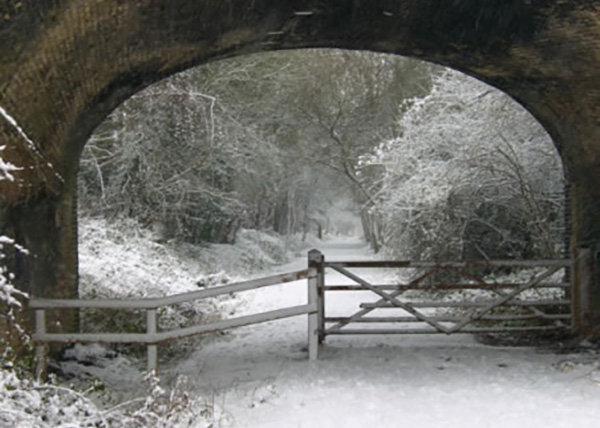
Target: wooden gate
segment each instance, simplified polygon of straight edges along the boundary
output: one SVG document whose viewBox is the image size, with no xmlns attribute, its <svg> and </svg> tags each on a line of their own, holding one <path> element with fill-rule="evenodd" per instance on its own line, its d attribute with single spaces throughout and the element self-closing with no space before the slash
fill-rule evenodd
<svg viewBox="0 0 600 428">
<path fill-rule="evenodd" d="M 376 334 L 443 334 L 466 333 L 502 333 L 568 331 L 571 327 L 571 312 L 569 272 L 572 266 L 572 260 L 456 262 L 434 263 L 428 262 L 386 261 L 327 262 L 319 251 L 312 251 L 309 255 L 310 264 L 317 272 L 319 336 L 321 342 L 329 335 Z M 359 292 L 371 292 L 377 300 L 360 303 L 357 311 L 346 316 L 327 316 L 325 302 L 332 292 Z M 412 276 L 410 280 L 394 284 L 372 284 L 354 270 L 366 268 L 375 269 L 390 268 L 407 271 Z M 325 273 L 327 269 L 335 271 L 347 278 L 349 283 L 340 285 L 327 285 Z"/>
</svg>

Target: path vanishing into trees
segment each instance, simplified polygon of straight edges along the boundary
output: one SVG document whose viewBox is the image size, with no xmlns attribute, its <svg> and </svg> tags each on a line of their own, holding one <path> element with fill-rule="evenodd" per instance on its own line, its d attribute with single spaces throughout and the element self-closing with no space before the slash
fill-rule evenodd
<svg viewBox="0 0 600 428">
<path fill-rule="evenodd" d="M 442 336 L 340 336 L 328 337 L 316 362 L 309 362 L 307 356 L 307 325 L 305 316 L 236 329 L 216 339 L 207 341 L 184 361 L 171 366 L 163 366 L 162 376 L 166 379 L 187 375 L 193 391 L 224 408 L 231 418 L 223 426 L 248 427 L 395 427 L 399 425 L 433 427 L 554 427 L 595 427 L 600 417 L 600 367 L 593 351 L 569 354 L 547 349 L 490 346 L 478 342 L 470 335 Z M 304 280 L 241 294 L 235 316 L 304 303 L 306 299 L 306 286 Z M 320 248 L 328 260 L 369 260 L 375 257 L 360 239 L 345 238 L 326 243 Z M 331 316 L 346 315 L 356 310 L 358 303 L 378 299 L 374 294 L 361 293 L 337 293 L 326 301 L 327 311 Z M 306 265 L 306 256 L 301 256 L 290 264 L 277 268 L 276 273 L 301 269 Z M 392 272 L 363 271 L 366 280 L 384 281 Z M 328 284 L 341 284 L 348 281 L 331 271 L 326 278 Z"/>
</svg>

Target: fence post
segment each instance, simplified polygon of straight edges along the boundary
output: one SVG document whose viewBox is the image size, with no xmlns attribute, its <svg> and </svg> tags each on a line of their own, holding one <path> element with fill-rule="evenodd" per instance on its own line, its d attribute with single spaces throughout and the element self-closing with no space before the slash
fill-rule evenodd
<svg viewBox="0 0 600 428">
<path fill-rule="evenodd" d="M 315 306 L 317 310 L 308 314 L 308 340 L 309 360 L 316 360 L 318 357 L 319 335 L 319 316 L 318 273 L 318 267 L 322 257 L 322 255 L 318 250 L 312 249 L 308 254 L 308 304 Z"/>
<path fill-rule="evenodd" d="M 45 380 L 47 367 L 46 354 L 46 346 L 44 342 L 37 342 L 35 349 L 35 379 L 40 382 Z M 45 309 L 35 309 L 35 332 L 36 336 L 43 336 L 46 332 L 46 324 Z"/>
<path fill-rule="evenodd" d="M 150 374 L 152 372 L 156 373 L 158 370 L 157 344 L 153 343 L 147 345 L 147 370 Z M 147 309 L 147 335 L 152 336 L 157 333 L 157 309 Z"/>
<path fill-rule="evenodd" d="M 593 276 L 594 268 L 594 262 L 592 252 L 589 248 L 579 248 L 575 260 L 572 285 L 573 289 L 572 294 L 572 306 L 573 328 L 574 334 L 580 337 L 585 337 L 589 335 L 594 326 L 592 317 L 593 315 L 593 286 L 594 280 Z"/>
<path fill-rule="evenodd" d="M 320 253 L 320 258 L 319 263 L 317 269 L 318 305 L 318 310 L 317 314 L 318 318 L 318 328 L 319 344 L 323 343 L 325 339 L 325 315 L 326 317 L 325 308 L 325 258 L 324 254 Z"/>
</svg>

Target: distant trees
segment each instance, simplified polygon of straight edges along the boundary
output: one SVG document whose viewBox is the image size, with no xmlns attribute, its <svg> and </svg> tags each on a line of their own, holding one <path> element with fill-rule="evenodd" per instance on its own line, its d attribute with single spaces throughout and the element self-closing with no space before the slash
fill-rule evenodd
<svg viewBox="0 0 600 428">
<path fill-rule="evenodd" d="M 258 55 L 212 63 L 174 76 L 149 88 L 128 100 L 97 129 L 86 146 L 81 163 L 80 186 L 81 204 L 88 213 L 120 214 L 135 217 L 146 224 L 158 225 L 166 239 L 176 237 L 196 242 L 231 242 L 238 227 L 271 228 L 280 233 L 300 232 L 327 225 L 327 212 L 339 198 L 355 199 L 365 208 L 369 199 L 355 173 L 358 157 L 382 139 L 394 136 L 400 100 L 426 91 L 429 65 L 401 58 L 371 54 L 323 50 L 319 51 L 296 51 Z"/>
<path fill-rule="evenodd" d="M 318 50 L 320 51 L 300 51 L 296 53 L 303 75 L 289 92 L 295 96 L 290 104 L 297 126 L 304 131 L 301 136 L 304 146 L 309 147 L 312 162 L 318 167 L 328 169 L 352 192 L 362 218 L 365 235 L 377 252 L 378 242 L 374 223 L 370 221 L 371 196 L 367 182 L 357 175 L 358 161 L 361 155 L 371 150 L 383 139 L 392 138 L 398 134 L 397 122 L 402 112 L 400 108 L 404 100 L 427 93 L 431 86 L 431 77 L 436 67 L 427 63 L 393 56 L 359 52 Z"/>
<path fill-rule="evenodd" d="M 449 70 L 436 77 L 432 90 L 427 96 L 408 101 L 405 112 L 399 122 L 400 136 L 383 142 L 371 153 L 362 157 L 360 173 L 369 176 L 371 194 L 375 195 L 371 212 L 377 219 L 384 244 L 403 257 L 440 260 L 461 257 L 466 259 L 548 257 L 557 255 L 562 250 L 563 224 L 563 175 L 560 159 L 548 135 L 533 117 L 509 97 L 486 85 L 459 73 Z"/>
</svg>

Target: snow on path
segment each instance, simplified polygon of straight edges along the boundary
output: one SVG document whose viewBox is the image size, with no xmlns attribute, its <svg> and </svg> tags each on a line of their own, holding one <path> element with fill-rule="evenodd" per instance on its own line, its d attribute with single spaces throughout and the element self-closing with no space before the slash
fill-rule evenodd
<svg viewBox="0 0 600 428">
<path fill-rule="evenodd" d="M 317 362 L 307 361 L 307 316 L 300 317 L 241 328 L 205 345 L 177 367 L 164 368 L 164 376 L 186 375 L 198 394 L 213 400 L 229 412 L 235 427 L 270 428 L 396 427 L 405 426 L 434 427 L 459 427 L 596 428 L 600 426 L 600 370 L 592 355 L 561 355 L 536 349 L 493 347 L 477 343 L 469 336 L 329 336 Z M 245 302 L 238 315 L 306 303 L 306 282 L 300 281 L 244 294 Z M 368 259 L 373 257 L 359 240 L 347 240 L 328 244 L 321 248 L 328 260 Z M 357 310 L 357 303 L 365 299 L 358 293 L 339 293 L 326 301 L 328 313 L 348 314 Z M 306 260 L 302 258 L 277 270 L 281 272 L 305 268 Z M 326 279 L 328 284 L 348 283 L 338 273 L 329 272 Z M 367 279 L 386 274 L 362 271 Z M 576 364 L 585 359 L 588 364 Z"/>
</svg>

